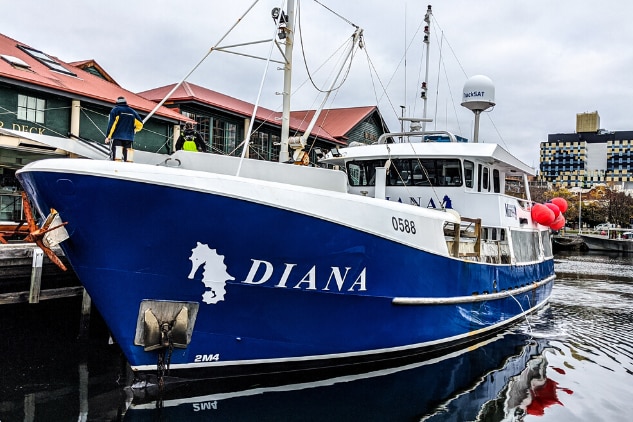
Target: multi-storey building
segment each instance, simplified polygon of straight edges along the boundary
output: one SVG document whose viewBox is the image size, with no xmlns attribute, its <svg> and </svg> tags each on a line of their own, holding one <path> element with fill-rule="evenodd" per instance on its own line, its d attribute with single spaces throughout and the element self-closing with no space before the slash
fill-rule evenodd
<svg viewBox="0 0 633 422">
<path fill-rule="evenodd" d="M 561 133 L 548 135 L 548 141 L 540 144 L 540 168 L 539 181 L 547 183 L 554 187 L 563 187 L 570 188 L 575 187 L 590 188 L 596 185 L 605 185 L 618 190 L 633 190 L 633 169 L 631 161 L 631 147 L 633 143 L 633 131 L 608 131 L 599 128 L 600 120 L 597 112 L 577 114 L 576 133 Z"/>
</svg>

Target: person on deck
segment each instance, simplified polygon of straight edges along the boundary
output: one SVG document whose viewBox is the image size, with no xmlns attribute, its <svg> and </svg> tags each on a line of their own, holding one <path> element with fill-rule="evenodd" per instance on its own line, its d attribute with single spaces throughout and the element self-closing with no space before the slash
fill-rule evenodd
<svg viewBox="0 0 633 422">
<path fill-rule="evenodd" d="M 207 152 L 207 148 L 203 138 L 202 137 L 199 132 L 195 130 L 194 122 L 186 123 L 184 131 L 180 135 L 175 145 L 175 150 L 178 151 L 178 150 Z"/>
<path fill-rule="evenodd" d="M 108 126 L 106 132 L 105 144 L 112 142 L 112 150 L 111 159 L 115 161 L 120 161 L 133 162 L 133 150 L 132 145 L 134 140 L 135 134 L 143 128 L 143 124 L 141 119 L 137 112 L 128 106 L 126 99 L 118 96 L 115 107 L 110 111 Z"/>
</svg>

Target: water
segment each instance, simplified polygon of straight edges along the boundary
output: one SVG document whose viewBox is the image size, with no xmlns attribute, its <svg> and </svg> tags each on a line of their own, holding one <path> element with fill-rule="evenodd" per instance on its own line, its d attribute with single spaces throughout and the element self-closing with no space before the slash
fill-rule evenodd
<svg viewBox="0 0 633 422">
<path fill-rule="evenodd" d="M 0 307 L 0 355 L 3 359 L 0 374 L 0 421 L 194 421 L 201 420 L 244 421 L 386 421 L 607 421 L 628 419 L 633 411 L 633 400 L 629 391 L 633 380 L 633 256 L 570 252 L 556 256 L 557 279 L 550 303 L 543 311 L 505 333 L 471 350 L 458 352 L 435 360 L 356 376 L 341 377 L 320 382 L 271 387 L 259 386 L 237 391 L 222 390 L 222 386 L 192 383 L 172 389 L 162 397 L 161 408 L 147 391 L 129 389 L 133 380 L 116 345 L 108 344 L 108 333 L 98 315 L 92 315 L 90 336 L 78 339 L 80 299 L 71 299 L 49 303 Z"/>
</svg>

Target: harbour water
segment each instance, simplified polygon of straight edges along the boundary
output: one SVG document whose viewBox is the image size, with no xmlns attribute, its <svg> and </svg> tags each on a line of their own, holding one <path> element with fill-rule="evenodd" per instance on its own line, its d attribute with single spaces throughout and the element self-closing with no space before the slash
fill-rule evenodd
<svg viewBox="0 0 633 422">
<path fill-rule="evenodd" d="M 66 299 L 32 305 L 0 306 L 0 421 L 193 421 L 200 420 L 245 421 L 532 421 L 608 421 L 628 419 L 633 411 L 630 389 L 633 383 L 633 255 L 568 252 L 556 255 L 557 279 L 549 305 L 536 315 L 476 347 L 424 362 L 407 362 L 406 366 L 312 382 L 276 386 L 257 385 L 242 389 L 223 389 L 221 385 L 189 384 L 168 390 L 157 403 L 152 389 L 130 389 L 133 379 L 116 345 L 108 343 L 109 335 L 98 315 L 92 315 L 90 335 L 78 338 L 81 299 Z"/>
</svg>

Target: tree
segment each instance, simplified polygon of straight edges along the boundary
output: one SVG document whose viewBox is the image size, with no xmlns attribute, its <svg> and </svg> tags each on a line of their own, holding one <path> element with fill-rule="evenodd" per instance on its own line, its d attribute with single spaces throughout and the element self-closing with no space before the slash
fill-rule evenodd
<svg viewBox="0 0 633 422">
<path fill-rule="evenodd" d="M 630 220 L 633 215 L 633 198 L 621 192 L 617 192 L 609 190 L 606 196 L 607 202 L 606 206 L 608 211 L 608 221 L 616 224 L 622 227 L 630 227 Z"/>
</svg>

